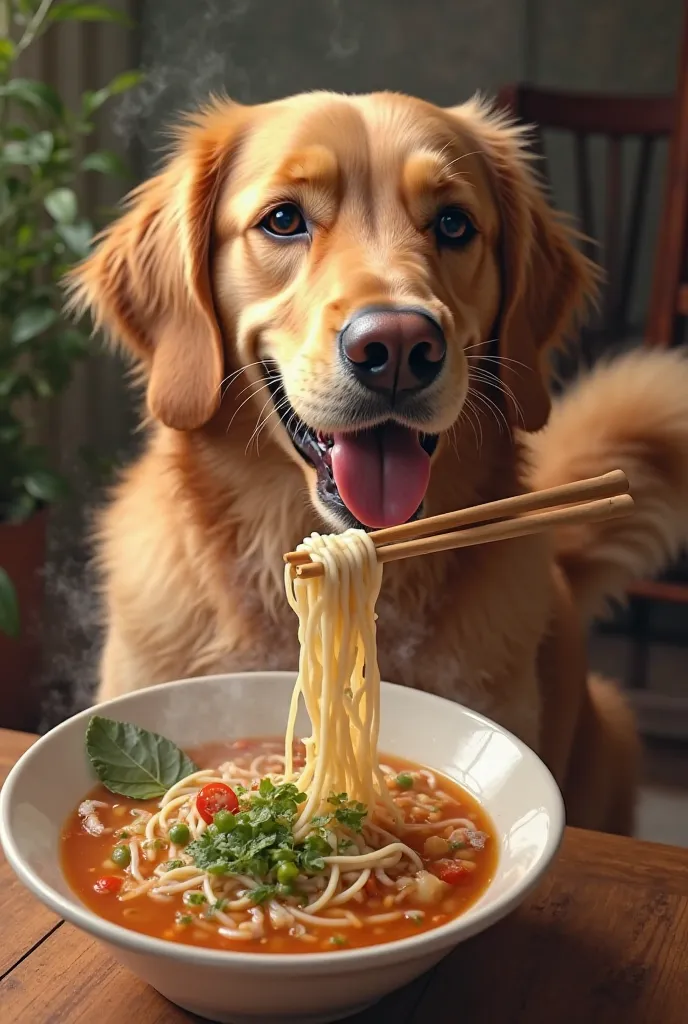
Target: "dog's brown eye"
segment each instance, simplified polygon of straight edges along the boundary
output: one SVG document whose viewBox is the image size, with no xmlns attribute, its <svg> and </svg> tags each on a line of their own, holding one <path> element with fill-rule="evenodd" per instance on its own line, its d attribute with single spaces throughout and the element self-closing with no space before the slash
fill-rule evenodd
<svg viewBox="0 0 688 1024">
<path fill-rule="evenodd" d="M 292 203 L 285 203 L 276 207 L 263 218 L 260 225 L 267 233 L 279 237 L 293 237 L 307 234 L 308 230 L 305 219 L 298 206 Z"/>
<path fill-rule="evenodd" d="M 440 211 L 435 222 L 435 231 L 439 245 L 459 247 L 468 244 L 476 234 L 477 230 L 468 215 L 459 207 L 447 207 Z"/>
</svg>

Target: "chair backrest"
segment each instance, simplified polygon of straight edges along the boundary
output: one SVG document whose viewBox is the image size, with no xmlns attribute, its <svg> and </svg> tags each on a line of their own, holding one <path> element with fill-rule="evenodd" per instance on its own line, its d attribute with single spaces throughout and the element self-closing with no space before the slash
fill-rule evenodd
<svg viewBox="0 0 688 1024">
<path fill-rule="evenodd" d="M 688 268 L 685 263 L 688 252 L 688 12 L 684 22 L 679 61 L 674 124 L 670 143 L 663 206 L 659 230 L 656 256 L 646 333 L 646 343 L 650 345 L 669 346 L 684 340 L 686 324 L 688 320 Z"/>
<path fill-rule="evenodd" d="M 525 84 L 513 84 L 500 89 L 496 103 L 520 121 L 533 126 L 535 151 L 542 157 L 541 172 L 551 187 L 547 164 L 545 134 L 549 129 L 572 135 L 576 196 L 577 214 L 582 232 L 600 245 L 586 244 L 586 251 L 605 267 L 606 279 L 599 321 L 595 326 L 598 337 L 593 356 L 600 351 L 600 339 L 621 340 L 630 330 L 630 303 L 636 274 L 654 154 L 658 140 L 670 136 L 674 126 L 676 105 L 674 96 L 636 96 L 595 94 L 542 89 Z M 604 194 L 604 226 L 600 229 L 595 218 L 593 169 L 590 142 L 593 137 L 602 137 L 606 143 Z M 623 143 L 629 137 L 640 140 L 639 153 L 631 188 L 630 209 L 625 226 L 623 215 L 624 176 Z"/>
</svg>

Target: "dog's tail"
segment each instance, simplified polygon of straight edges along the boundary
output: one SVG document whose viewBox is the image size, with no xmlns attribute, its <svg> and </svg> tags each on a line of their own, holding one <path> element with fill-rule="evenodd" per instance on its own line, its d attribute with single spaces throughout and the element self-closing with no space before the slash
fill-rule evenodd
<svg viewBox="0 0 688 1024">
<path fill-rule="evenodd" d="M 688 359 L 676 352 L 643 351 L 630 354 L 592 370 L 556 403 L 547 426 L 527 441 L 531 457 L 529 484 L 535 488 L 544 488 L 601 474 L 620 467 L 628 476 L 636 510 L 628 518 L 562 531 L 555 539 L 558 558 L 567 575 L 582 613 L 589 617 L 602 611 L 611 599 L 622 599 L 630 582 L 659 572 L 688 540 Z"/>
</svg>

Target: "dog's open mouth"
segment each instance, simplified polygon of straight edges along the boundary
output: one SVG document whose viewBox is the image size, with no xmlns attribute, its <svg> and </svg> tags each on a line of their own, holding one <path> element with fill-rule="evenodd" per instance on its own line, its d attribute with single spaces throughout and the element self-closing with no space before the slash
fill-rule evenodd
<svg viewBox="0 0 688 1024">
<path fill-rule="evenodd" d="M 316 471 L 319 498 L 337 515 L 353 525 L 376 529 L 400 524 L 420 516 L 430 476 L 430 459 L 437 446 L 439 435 L 423 433 L 390 420 L 368 429 L 323 435 L 312 430 L 296 414 L 287 399 L 280 375 L 272 368 L 266 369 L 266 375 L 275 405 L 281 420 L 296 450 Z"/>
</svg>

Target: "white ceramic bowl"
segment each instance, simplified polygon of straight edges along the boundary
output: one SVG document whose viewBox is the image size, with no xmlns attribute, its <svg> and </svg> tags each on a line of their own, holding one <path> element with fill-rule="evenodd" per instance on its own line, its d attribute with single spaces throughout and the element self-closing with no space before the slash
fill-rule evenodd
<svg viewBox="0 0 688 1024">
<path fill-rule="evenodd" d="M 122 963 L 177 1005 L 211 1020 L 241 1024 L 275 1024 L 286 1020 L 299 1024 L 332 1021 L 353 1013 L 426 971 L 459 943 L 485 929 L 513 910 L 539 880 L 557 851 L 564 827 L 563 805 L 556 784 L 540 760 L 517 739 L 487 719 L 458 705 L 415 690 L 382 684 L 380 750 L 408 758 L 446 773 L 473 794 L 488 812 L 496 828 L 500 849 L 495 879 L 477 903 L 463 915 L 434 930 L 388 944 L 334 953 L 291 955 L 224 952 L 173 943 L 129 931 L 94 914 L 70 891 L 59 869 L 58 846 L 61 824 L 94 783 L 84 752 L 84 735 L 91 711 L 80 713 L 39 740 L 13 768 L 0 796 L 0 834 L 9 863 L 30 891 L 59 915 L 101 940 Z M 283 734 L 294 677 L 292 673 L 250 673 L 181 681 L 139 691 L 99 706 L 99 713 L 160 732 L 187 749 L 217 739 Z M 309 724 L 301 718 L 297 726 L 303 736 Z"/>
</svg>

